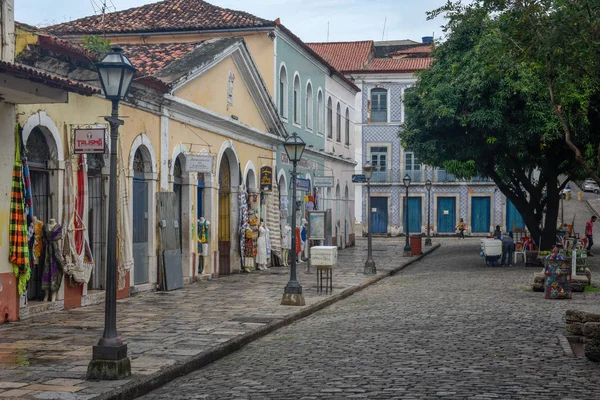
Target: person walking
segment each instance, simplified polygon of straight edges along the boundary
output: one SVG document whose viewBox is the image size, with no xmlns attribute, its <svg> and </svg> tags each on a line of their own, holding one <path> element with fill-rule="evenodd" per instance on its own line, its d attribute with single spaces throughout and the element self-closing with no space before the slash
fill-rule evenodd
<svg viewBox="0 0 600 400">
<path fill-rule="evenodd" d="M 512 232 L 507 235 L 502 236 L 502 251 L 501 266 L 504 266 L 506 261 L 508 266 L 511 266 L 513 261 L 514 256 L 515 246 L 513 238 L 513 234 Z"/>
<path fill-rule="evenodd" d="M 465 239 L 465 237 L 464 233 L 466 229 L 466 224 L 463 219 L 464 218 L 460 218 L 460 220 L 458 224 L 456 229 L 458 230 L 458 237 L 464 239 Z"/>
<path fill-rule="evenodd" d="M 587 250 L 588 256 L 593 256 L 591 253 L 591 248 L 594 244 L 593 239 L 593 225 L 597 218 L 594 214 L 586 224 L 585 231 L 586 238 L 588 239 L 588 243 Z"/>
</svg>

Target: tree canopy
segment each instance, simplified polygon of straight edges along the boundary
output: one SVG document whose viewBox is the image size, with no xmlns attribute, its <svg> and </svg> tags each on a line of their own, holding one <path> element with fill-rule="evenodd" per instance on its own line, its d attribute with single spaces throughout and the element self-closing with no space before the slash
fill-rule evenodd
<svg viewBox="0 0 600 400">
<path fill-rule="evenodd" d="M 406 122 L 400 133 L 404 146 L 416 152 L 426 164 L 445 168 L 460 178 L 469 178 L 478 175 L 490 177 L 513 203 L 522 216 L 535 239 L 542 237 L 544 247 L 555 241 L 559 194 L 569 178 L 582 177 L 582 163 L 565 139 L 564 121 L 578 133 L 573 136 L 584 149 L 600 144 L 600 138 L 593 136 L 585 105 L 580 92 L 575 90 L 575 83 L 560 85 L 561 101 L 553 108 L 558 92 L 549 90 L 548 66 L 533 55 L 535 46 L 531 43 L 531 51 L 525 45 L 526 35 L 518 28 L 524 17 L 519 6 L 527 1 L 478 1 L 466 6 L 459 3 L 449 3 L 431 15 L 445 12 L 448 19 L 446 40 L 438 45 L 434 52 L 435 61 L 431 68 L 420 73 L 416 84 L 405 96 Z M 582 158 L 587 163 L 594 162 L 587 152 Z M 528 3 L 551 3 L 552 1 L 532 1 Z M 579 99 L 568 103 L 561 98 Z"/>
</svg>

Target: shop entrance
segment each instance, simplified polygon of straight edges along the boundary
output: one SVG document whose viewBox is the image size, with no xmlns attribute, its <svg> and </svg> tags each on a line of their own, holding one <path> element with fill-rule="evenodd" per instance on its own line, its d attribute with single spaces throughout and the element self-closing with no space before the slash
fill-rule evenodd
<svg viewBox="0 0 600 400">
<path fill-rule="evenodd" d="M 138 148 L 135 153 L 133 166 L 134 171 L 133 186 L 133 247 L 134 269 L 134 285 L 143 284 L 149 282 L 148 261 L 148 184 L 145 180 L 145 158 L 141 150 Z"/>
<path fill-rule="evenodd" d="M 95 264 L 94 270 L 88 286 L 89 289 L 105 290 L 105 265 L 106 221 L 106 197 L 104 187 L 104 181 L 102 175 L 102 169 L 104 166 L 103 154 L 87 154 L 88 178 L 88 228 L 90 244 Z"/>
<path fill-rule="evenodd" d="M 231 245 L 231 170 L 228 156 L 224 152 L 219 168 L 219 207 L 218 230 L 218 246 L 219 258 L 218 275 L 227 275 L 231 273 L 230 257 Z"/>
<path fill-rule="evenodd" d="M 27 159 L 30 169 L 33 211 L 38 220 L 46 224 L 50 218 L 57 218 L 57 215 L 51 215 L 53 209 L 50 180 L 50 175 L 55 172 L 50 170 L 49 164 L 54 158 L 51 151 L 45 136 L 39 127 L 35 127 L 31 132 L 27 140 L 26 147 Z M 40 257 L 32 266 L 30 279 L 28 283 L 27 294 L 28 300 L 43 300 L 44 294 L 41 288 L 42 280 L 42 268 L 43 257 Z"/>
<path fill-rule="evenodd" d="M 175 159 L 174 170 L 174 174 L 173 191 L 175 194 L 175 215 L 178 220 L 177 227 L 179 237 L 179 241 L 180 249 L 182 249 L 182 232 L 181 225 L 183 220 L 182 215 L 182 209 L 183 173 L 181 159 L 182 155 L 180 155 Z"/>
</svg>

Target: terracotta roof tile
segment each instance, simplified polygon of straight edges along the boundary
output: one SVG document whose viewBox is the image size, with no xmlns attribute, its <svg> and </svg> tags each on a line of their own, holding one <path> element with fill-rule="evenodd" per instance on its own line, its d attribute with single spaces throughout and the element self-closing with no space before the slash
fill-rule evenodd
<svg viewBox="0 0 600 400">
<path fill-rule="evenodd" d="M 173 62 L 179 60 L 203 42 L 190 42 L 188 43 L 173 43 L 151 44 L 124 44 L 120 45 L 124 53 L 130 60 L 140 75 L 153 75 L 161 70 Z"/>
<path fill-rule="evenodd" d="M 95 87 L 80 83 L 76 81 L 65 78 L 59 77 L 23 64 L 0 61 L 0 72 L 9 74 L 17 78 L 24 79 L 34 82 L 40 83 L 58 89 L 60 89 L 88 96 L 95 94 L 100 93 L 100 89 Z"/>
<path fill-rule="evenodd" d="M 367 66 L 361 71 L 354 71 L 359 72 L 373 73 L 380 72 L 398 73 L 405 72 L 414 72 L 427 69 L 430 66 L 434 59 L 429 57 L 430 58 L 403 58 L 399 59 L 383 58 L 372 59 Z"/>
<path fill-rule="evenodd" d="M 101 15 L 90 16 L 65 23 L 47 27 L 46 30 L 57 35 L 109 33 L 124 33 L 197 30 L 266 27 L 275 25 L 274 21 L 265 20 L 245 12 L 218 7 L 201 0 L 164 0 L 159 2 L 125 10 L 106 14 L 103 21 Z"/>
<path fill-rule="evenodd" d="M 372 53 L 373 45 L 373 41 L 359 41 L 357 42 L 342 42 L 320 43 L 307 43 L 307 45 L 340 72 L 357 70 L 361 69 L 367 64 Z"/>
<path fill-rule="evenodd" d="M 431 45 L 426 45 L 424 46 L 419 46 L 401 50 L 391 53 L 388 56 L 390 57 L 404 55 L 418 55 L 422 56 L 426 54 L 431 54 L 433 49 Z"/>
</svg>

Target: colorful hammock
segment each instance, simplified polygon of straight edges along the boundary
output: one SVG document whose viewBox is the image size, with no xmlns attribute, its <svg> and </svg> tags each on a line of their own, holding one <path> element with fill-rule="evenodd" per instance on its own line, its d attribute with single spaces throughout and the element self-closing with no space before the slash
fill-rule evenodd
<svg viewBox="0 0 600 400">
<path fill-rule="evenodd" d="M 23 295 L 26 291 L 27 283 L 30 277 L 30 254 L 28 242 L 28 230 L 25 212 L 25 194 L 23 184 L 23 180 L 21 158 L 21 133 L 18 125 L 15 130 L 15 159 L 13 169 L 11 195 L 9 230 L 9 260 L 13 265 L 13 271 L 18 282 L 18 291 L 19 295 Z"/>
</svg>

